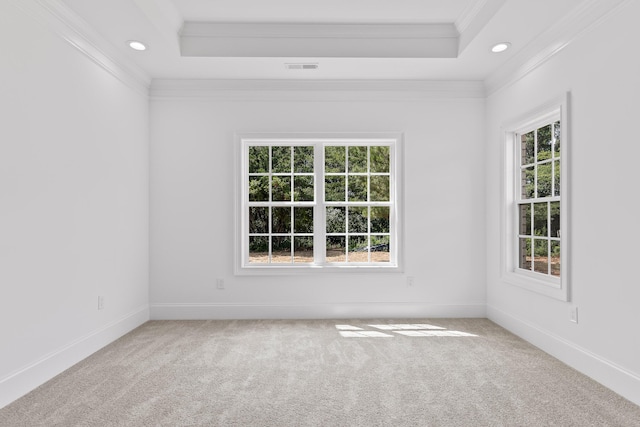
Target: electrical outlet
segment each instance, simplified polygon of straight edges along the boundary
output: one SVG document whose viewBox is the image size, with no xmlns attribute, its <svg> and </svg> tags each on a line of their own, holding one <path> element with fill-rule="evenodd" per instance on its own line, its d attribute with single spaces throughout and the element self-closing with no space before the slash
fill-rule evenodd
<svg viewBox="0 0 640 427">
<path fill-rule="evenodd" d="M 216 285 L 217 289 L 221 289 L 219 290 L 225 289 L 225 287 L 224 280 L 219 278 L 219 279 L 216 280 Z"/>
<path fill-rule="evenodd" d="M 104 308 L 104 297 L 102 296 L 98 296 L 98 310 L 103 310 Z"/>
<path fill-rule="evenodd" d="M 578 307 L 572 306 L 571 308 L 570 306 L 569 316 L 569 320 L 574 323 L 578 323 Z"/>
<path fill-rule="evenodd" d="M 407 276 L 406 281 L 406 283 L 408 287 L 412 287 L 414 286 L 415 278 L 412 276 Z"/>
</svg>

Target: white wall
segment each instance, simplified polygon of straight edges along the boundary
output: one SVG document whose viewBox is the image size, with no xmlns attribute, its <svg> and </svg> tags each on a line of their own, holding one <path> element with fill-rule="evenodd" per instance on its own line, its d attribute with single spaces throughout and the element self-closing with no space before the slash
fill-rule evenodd
<svg viewBox="0 0 640 427">
<path fill-rule="evenodd" d="M 637 57 L 639 2 L 630 0 L 620 11 L 521 80 L 484 100 L 435 97 L 431 99 L 324 101 L 281 101 L 278 92 L 257 100 L 182 99 L 157 96 L 149 108 L 147 100 L 7 1 L 0 4 L 0 313 L 0 407 L 148 319 L 150 271 L 152 313 L 155 318 L 419 316 L 482 316 L 487 300 L 489 317 L 640 404 L 640 347 L 637 343 L 640 293 L 635 266 L 640 256 L 637 216 L 637 161 L 640 151 L 634 126 L 640 116 L 640 62 Z M 271 277 L 237 277 L 233 275 L 234 132 L 405 132 L 405 182 L 406 270 L 404 274 Z M 570 162 L 572 254 L 566 265 L 572 273 L 572 302 L 559 302 L 500 281 L 500 125 L 566 91 L 571 91 L 572 156 Z M 569 306 L 579 306 L 579 324 L 568 322 Z M 226 290 L 215 290 L 215 278 L 225 279 Z M 97 295 L 105 296 L 105 310 L 97 311 Z M 148 171 L 151 175 L 151 223 L 148 202 Z M 148 226 L 151 232 L 151 262 L 148 270 Z M 406 276 L 415 276 L 415 286 L 406 287 Z M 148 131 L 153 139 L 149 166 Z"/>
<path fill-rule="evenodd" d="M 11 2 L 0 2 L 0 369 L 0 408 L 148 318 L 148 102 L 146 97 L 126 86 L 43 25 L 15 8 Z M 105 297 L 105 308 L 99 312 L 97 308 L 98 294 Z"/>
<path fill-rule="evenodd" d="M 573 366 L 597 379 L 640 405 L 640 345 L 638 341 L 640 321 L 640 281 L 638 271 L 640 256 L 640 230 L 638 226 L 638 162 L 640 151 L 637 128 L 640 117 L 640 59 L 638 53 L 640 2 L 630 1 L 599 25 L 521 80 L 489 96 L 487 106 L 487 292 L 489 317 L 526 338 Z M 570 94 L 569 128 L 571 132 L 569 184 L 571 257 L 563 260 L 570 272 L 572 301 L 568 303 L 542 296 L 505 283 L 500 278 L 500 217 L 501 125 L 569 90 Z M 578 306 L 579 324 L 569 323 L 569 307 Z"/>
<path fill-rule="evenodd" d="M 271 101 L 196 99 L 178 99 L 159 96 L 151 101 L 151 269 L 151 318 L 284 317 L 422 316 L 484 316 L 485 293 L 484 278 L 484 230 L 483 99 L 434 99 L 418 101 Z M 234 276 L 234 132 L 379 132 L 402 131 L 405 137 L 405 188 L 406 250 L 405 274 L 331 275 L 256 277 Z M 225 279 L 226 289 L 216 290 L 216 278 Z M 415 287 L 406 287 L 406 276 L 415 276 Z M 275 93 L 270 98 L 281 99 L 288 95 Z"/>
</svg>

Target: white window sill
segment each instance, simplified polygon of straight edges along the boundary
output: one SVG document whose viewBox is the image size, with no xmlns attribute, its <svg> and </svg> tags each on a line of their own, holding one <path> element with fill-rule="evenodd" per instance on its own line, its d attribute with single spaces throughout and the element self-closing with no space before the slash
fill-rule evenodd
<svg viewBox="0 0 640 427">
<path fill-rule="evenodd" d="M 396 265 L 373 265 L 369 264 L 365 265 L 308 265 L 302 266 L 276 265 L 253 266 L 246 266 L 237 268 L 235 272 L 236 276 L 277 276 L 331 274 L 366 274 L 395 273 L 400 274 L 404 272 L 400 266 Z"/>
<path fill-rule="evenodd" d="M 569 298 L 566 286 L 562 286 L 560 279 L 555 277 L 546 278 L 543 274 L 538 275 L 534 273 L 529 273 L 525 271 L 521 272 L 504 272 L 502 276 L 502 280 L 507 283 L 524 289 L 562 301 L 568 301 Z"/>
</svg>

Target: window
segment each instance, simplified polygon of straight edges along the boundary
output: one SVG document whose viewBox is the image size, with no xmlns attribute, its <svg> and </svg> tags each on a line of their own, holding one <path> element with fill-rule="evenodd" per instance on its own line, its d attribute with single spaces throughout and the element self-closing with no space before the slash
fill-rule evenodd
<svg viewBox="0 0 640 427">
<path fill-rule="evenodd" d="M 564 300 L 568 300 L 567 268 L 566 209 L 567 187 L 565 175 L 567 150 L 566 113 L 566 100 L 540 113 L 531 115 L 506 131 L 505 146 L 506 180 L 505 185 L 506 191 L 505 252 L 505 276 L 508 281 L 535 291 Z"/>
<path fill-rule="evenodd" d="M 519 155 L 518 190 L 516 205 L 517 214 L 518 268 L 524 270 L 559 278 L 561 269 L 561 230 L 560 226 L 561 200 L 560 178 L 561 166 L 561 129 L 559 120 L 531 130 L 523 134 L 517 133 L 515 138 Z"/>
<path fill-rule="evenodd" d="M 253 270 L 266 271 L 354 268 L 397 269 L 399 256 L 398 239 L 398 204 L 399 182 L 396 165 L 399 148 L 399 137 L 316 138 L 276 137 L 242 134 L 239 138 L 241 175 L 238 265 L 240 274 Z"/>
</svg>

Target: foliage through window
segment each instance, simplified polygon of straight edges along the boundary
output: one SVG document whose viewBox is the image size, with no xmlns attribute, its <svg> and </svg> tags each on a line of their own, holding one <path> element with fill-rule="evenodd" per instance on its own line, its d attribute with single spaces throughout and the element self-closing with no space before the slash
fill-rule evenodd
<svg viewBox="0 0 640 427">
<path fill-rule="evenodd" d="M 397 244 L 397 180 L 395 176 L 396 139 L 354 139 L 350 140 L 314 139 L 261 139 L 243 138 L 242 143 L 242 224 L 241 267 L 330 267 L 355 266 L 396 267 L 398 255 Z"/>
<path fill-rule="evenodd" d="M 520 119 L 503 127 L 505 137 L 503 146 L 504 162 L 503 198 L 504 214 L 502 218 L 502 260 L 501 277 L 507 282 L 534 292 L 564 301 L 569 301 L 570 275 L 568 265 L 570 247 L 568 234 L 569 228 L 567 166 L 569 142 L 568 123 L 568 92 L 537 108 Z"/>
<path fill-rule="evenodd" d="M 326 262 L 390 262 L 390 212 L 391 208 L 390 195 L 390 146 L 342 145 L 326 145 L 324 149 L 324 180 L 325 186 L 324 197 L 326 233 Z"/>
<path fill-rule="evenodd" d="M 516 140 L 519 145 L 519 195 L 517 199 L 518 243 L 518 268 L 546 275 L 559 277 L 561 270 L 561 230 L 560 226 L 561 194 L 561 121 L 555 121 L 516 136 Z"/>
</svg>

